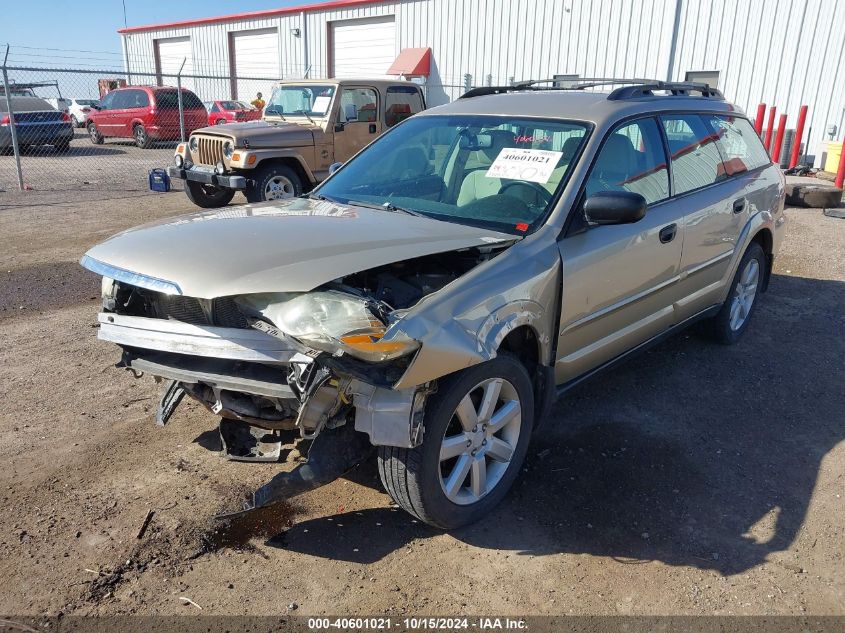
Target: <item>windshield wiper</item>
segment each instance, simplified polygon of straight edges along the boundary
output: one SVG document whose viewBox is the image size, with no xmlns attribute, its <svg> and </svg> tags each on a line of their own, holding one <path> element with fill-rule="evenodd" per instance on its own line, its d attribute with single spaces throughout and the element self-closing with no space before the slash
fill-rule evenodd
<svg viewBox="0 0 845 633">
<path fill-rule="evenodd" d="M 380 204 L 371 202 L 349 199 L 348 203 L 368 208 L 384 210 L 403 213 L 417 217 L 426 217 L 425 214 L 406 208 L 398 206 L 389 201 Z"/>
<path fill-rule="evenodd" d="M 276 115 L 280 117 L 284 121 L 286 121 L 285 117 L 284 117 L 282 109 L 278 108 L 274 106 L 271 106 L 264 109 L 264 114 Z"/>
<path fill-rule="evenodd" d="M 321 201 L 325 201 L 333 203 L 338 204 L 338 201 L 322 194 L 309 193 L 307 196 L 310 199 Z"/>
</svg>

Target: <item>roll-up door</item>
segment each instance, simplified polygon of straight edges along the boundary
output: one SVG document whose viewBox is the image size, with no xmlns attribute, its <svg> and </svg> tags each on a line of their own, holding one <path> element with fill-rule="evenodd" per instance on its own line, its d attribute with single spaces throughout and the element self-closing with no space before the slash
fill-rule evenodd
<svg viewBox="0 0 845 633">
<path fill-rule="evenodd" d="M 390 16 L 330 22 L 331 37 L 330 48 L 331 74 L 335 77 L 368 77 L 385 75 L 397 55 L 395 25 L 394 16 Z"/>
</svg>

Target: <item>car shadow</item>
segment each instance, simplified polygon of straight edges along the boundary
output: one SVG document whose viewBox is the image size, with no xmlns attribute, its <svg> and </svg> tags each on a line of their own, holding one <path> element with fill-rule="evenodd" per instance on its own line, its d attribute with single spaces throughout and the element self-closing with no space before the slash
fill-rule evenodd
<svg viewBox="0 0 845 633">
<path fill-rule="evenodd" d="M 824 456 L 845 437 L 842 409 L 842 373 L 845 283 L 775 275 L 742 342 L 729 348 L 711 344 L 692 332 L 682 333 L 617 369 L 579 387 L 558 402 L 531 445 L 524 470 L 513 489 L 492 515 L 476 524 L 450 533 L 452 537 L 474 546 L 531 555 L 586 553 L 635 564 L 653 560 L 736 575 L 765 561 L 768 555 L 789 548 L 804 521 Z M 326 558 L 363 563 L 374 562 L 414 541 L 441 534 L 394 507 L 381 507 L 305 520 L 268 540 L 267 545 Z M 375 469 L 366 464 L 354 475 L 365 485 L 373 485 Z"/>
</svg>

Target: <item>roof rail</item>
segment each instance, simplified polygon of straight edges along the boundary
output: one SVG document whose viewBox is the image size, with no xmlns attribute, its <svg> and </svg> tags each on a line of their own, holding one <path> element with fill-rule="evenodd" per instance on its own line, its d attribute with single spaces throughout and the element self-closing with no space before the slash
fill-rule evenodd
<svg viewBox="0 0 845 633">
<path fill-rule="evenodd" d="M 691 96 L 691 93 L 699 93 L 700 97 L 719 100 L 724 100 L 723 94 L 718 90 L 702 83 L 680 82 L 667 82 L 657 81 L 653 83 L 620 87 L 611 92 L 608 96 L 608 100 L 621 100 L 656 96 L 653 91 L 667 91 L 673 96 Z"/>
<path fill-rule="evenodd" d="M 721 100 L 725 99 L 720 91 L 705 84 L 686 82 L 665 82 L 658 80 L 636 78 L 632 79 L 618 78 L 584 78 L 572 79 L 553 78 L 547 79 L 518 81 L 510 85 L 502 86 L 482 86 L 470 89 L 459 98 L 468 98 L 526 90 L 583 90 L 600 86 L 615 85 L 623 85 L 608 94 L 608 100 L 616 100 L 629 99 L 648 96 L 654 96 L 654 90 L 665 90 L 675 96 L 689 96 L 693 92 L 699 93 L 701 97 Z M 541 84 L 553 84 L 550 86 L 541 86 Z M 564 82 L 569 85 L 557 85 Z"/>
</svg>

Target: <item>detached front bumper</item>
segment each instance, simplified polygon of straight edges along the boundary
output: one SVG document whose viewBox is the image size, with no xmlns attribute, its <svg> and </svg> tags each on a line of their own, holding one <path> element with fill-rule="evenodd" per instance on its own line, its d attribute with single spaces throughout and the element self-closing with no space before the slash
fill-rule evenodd
<svg viewBox="0 0 845 633">
<path fill-rule="evenodd" d="M 173 178 L 205 184 L 227 189 L 244 190 L 247 186 L 247 180 L 244 176 L 225 174 L 217 174 L 207 171 L 198 170 L 191 168 L 177 167 L 174 165 L 168 168 L 168 174 Z"/>
</svg>

